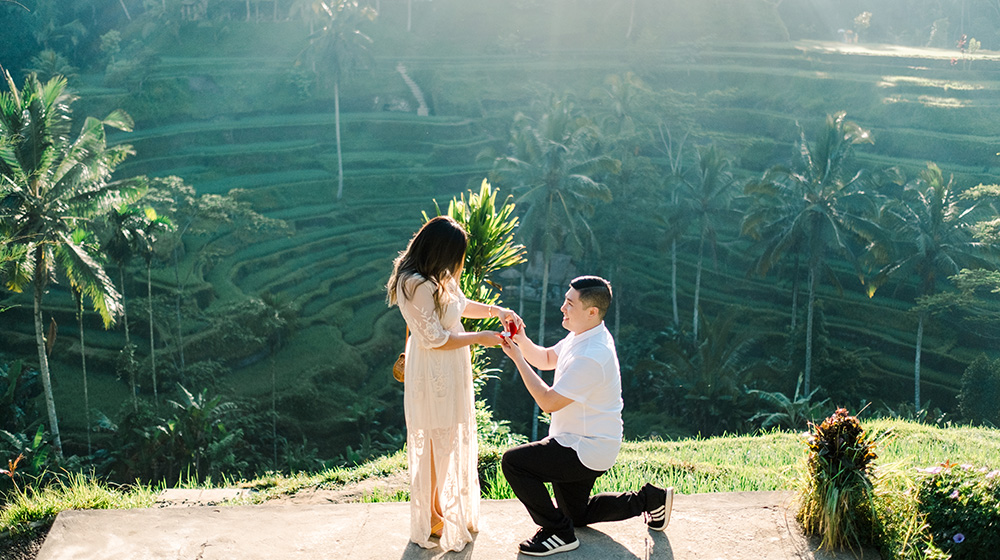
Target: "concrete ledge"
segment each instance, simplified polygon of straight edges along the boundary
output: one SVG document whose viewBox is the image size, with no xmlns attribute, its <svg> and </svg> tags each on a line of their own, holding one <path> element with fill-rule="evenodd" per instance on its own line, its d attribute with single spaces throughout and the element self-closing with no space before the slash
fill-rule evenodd
<svg viewBox="0 0 1000 560">
<path fill-rule="evenodd" d="M 38 560 L 101 560 L 112 558 L 155 560 L 202 559 L 251 560 L 386 559 L 423 560 L 443 558 L 469 560 L 513 559 L 519 557 L 516 546 L 537 529 L 517 500 L 483 501 L 480 528 L 474 542 L 458 553 L 444 553 L 437 549 L 425 550 L 409 543 L 409 503 L 160 508 L 156 509 L 65 511 L 58 516 L 38 556 Z M 752 492 L 676 496 L 670 525 L 664 534 L 648 530 L 640 518 L 579 529 L 580 548 L 556 557 L 581 560 L 686 559 L 724 560 L 799 559 L 844 560 L 856 558 L 853 554 L 816 552 L 814 541 L 804 537 L 789 508 L 790 492 Z M 879 559 L 876 551 L 864 550 L 865 559 Z"/>
</svg>

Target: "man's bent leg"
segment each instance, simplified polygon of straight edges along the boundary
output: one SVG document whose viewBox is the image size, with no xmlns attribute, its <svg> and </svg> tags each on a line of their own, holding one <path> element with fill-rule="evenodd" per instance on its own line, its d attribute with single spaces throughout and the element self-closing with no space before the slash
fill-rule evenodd
<svg viewBox="0 0 1000 560">
<path fill-rule="evenodd" d="M 641 515 L 646 509 L 646 496 L 641 492 L 625 492 L 621 493 L 605 492 L 593 496 L 589 498 L 584 515 L 577 521 L 587 525 L 599 522 L 619 521 Z"/>
<path fill-rule="evenodd" d="M 562 511 L 554 506 L 550 495 L 544 483 L 551 482 L 554 486 L 587 481 L 586 493 L 580 498 L 572 498 L 571 502 L 585 503 L 593 482 L 601 473 L 587 468 L 580 463 L 575 450 L 560 445 L 552 439 L 546 439 L 512 448 L 505 453 L 502 459 L 503 472 L 515 495 L 525 506 L 534 522 L 542 528 L 560 532 L 573 529 L 572 511 Z M 561 498 L 557 492 L 557 499 Z"/>
<path fill-rule="evenodd" d="M 647 525 L 654 530 L 663 531 L 669 522 L 670 512 L 672 506 L 673 488 L 663 489 L 647 483 L 639 492 L 603 493 L 594 496 L 589 499 L 585 513 L 582 519 L 574 519 L 574 523 L 579 525 L 610 521 L 618 521 L 646 514 Z"/>
</svg>

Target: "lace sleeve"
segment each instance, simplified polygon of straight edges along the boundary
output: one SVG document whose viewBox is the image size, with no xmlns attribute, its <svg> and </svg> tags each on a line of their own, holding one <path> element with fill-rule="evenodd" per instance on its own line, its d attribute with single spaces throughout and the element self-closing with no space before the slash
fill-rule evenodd
<svg viewBox="0 0 1000 560">
<path fill-rule="evenodd" d="M 438 348 L 447 342 L 451 333 L 443 327 L 438 314 L 435 310 L 434 295 L 435 288 L 433 283 L 419 278 L 407 279 L 407 284 L 412 290 L 411 298 L 406 298 L 402 292 L 398 300 L 401 311 L 415 341 L 425 348 L 429 349 Z"/>
</svg>

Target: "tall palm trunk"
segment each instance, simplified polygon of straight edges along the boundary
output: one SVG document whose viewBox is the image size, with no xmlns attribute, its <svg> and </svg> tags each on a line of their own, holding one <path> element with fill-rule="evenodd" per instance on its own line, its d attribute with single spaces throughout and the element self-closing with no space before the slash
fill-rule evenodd
<svg viewBox="0 0 1000 560">
<path fill-rule="evenodd" d="M 151 288 L 151 260 L 147 262 L 147 295 L 149 323 L 150 353 L 152 384 L 154 396 L 154 402 L 158 402 L 158 395 L 156 369 L 155 348 L 155 334 L 153 322 L 153 304 Z"/>
<path fill-rule="evenodd" d="M 131 345 L 130 338 L 130 332 L 127 314 L 125 296 L 124 267 L 120 265 L 119 267 L 120 285 L 120 289 L 122 300 L 123 323 L 124 327 L 127 347 Z M 133 385 L 133 391 L 134 389 L 134 383 Z"/>
<path fill-rule="evenodd" d="M 340 112 L 339 105 L 339 78 L 334 81 L 335 122 L 338 165 L 338 184 L 337 199 L 340 200 L 342 196 L 343 186 L 343 163 L 341 141 Z"/>
<path fill-rule="evenodd" d="M 699 245 L 698 262 L 697 262 L 695 286 L 694 298 L 693 321 L 693 335 L 696 342 L 698 339 L 699 315 L 699 309 L 700 289 L 703 264 L 703 252 L 705 241 L 705 236 L 703 231 Z"/>
<path fill-rule="evenodd" d="M 119 266 L 122 302 L 123 318 L 123 322 L 125 330 L 126 344 L 125 348 L 130 387 L 133 403 L 134 410 L 138 410 L 136 379 L 136 371 L 135 353 L 130 341 L 130 334 L 127 313 L 125 310 L 126 305 L 125 298 L 124 273 L 124 266 Z"/>
<path fill-rule="evenodd" d="M 804 377 L 804 395 L 808 395 L 810 391 L 812 360 L 813 332 L 814 314 L 816 265 L 811 265 L 809 271 L 809 276 L 808 280 L 809 286 L 807 317 L 805 358 Z"/>
<path fill-rule="evenodd" d="M 128 20 L 131 21 L 131 17 L 126 6 L 124 2 L 124 0 L 119 0 L 121 6 Z"/>
<path fill-rule="evenodd" d="M 673 322 L 675 327 L 679 327 L 679 315 L 677 291 L 677 243 L 676 239 L 673 239 L 671 245 L 671 277 L 672 299 Z"/>
<path fill-rule="evenodd" d="M 178 347 L 181 383 L 184 383 L 185 362 L 184 347 L 184 341 L 181 309 L 182 291 L 182 287 L 179 275 L 179 271 L 178 252 L 176 246 L 173 251 L 174 255 L 174 260 L 176 291 L 175 307 L 177 327 L 177 347 Z"/>
<path fill-rule="evenodd" d="M 49 422 L 53 448 L 57 461 L 61 461 L 63 454 L 57 416 L 52 387 L 42 319 L 41 303 L 44 292 L 44 284 L 46 279 L 45 270 L 45 257 L 42 248 L 37 248 L 36 255 L 34 277 L 34 316 L 36 343 L 39 359 L 39 365 Z"/>
<path fill-rule="evenodd" d="M 915 412 L 921 411 L 920 379 L 922 343 L 924 328 L 925 316 L 925 312 L 920 312 L 918 320 L 918 325 L 916 341 L 915 361 L 914 368 L 914 396 Z"/>
<path fill-rule="evenodd" d="M 550 257 L 547 251 L 543 257 L 543 272 L 542 289 L 540 301 L 540 315 L 537 344 L 544 347 L 547 297 L 547 290 L 549 281 L 550 263 Z M 538 441 L 538 417 L 540 411 L 537 402 L 534 402 L 532 412 L 532 441 Z"/>
<path fill-rule="evenodd" d="M 794 334 L 797 324 L 797 302 L 799 290 L 799 255 L 796 253 L 793 274 L 792 298 L 791 313 L 791 330 Z"/>
<path fill-rule="evenodd" d="M 88 456 L 92 456 L 92 448 L 89 401 L 87 368 L 86 366 L 85 343 L 83 317 L 84 312 L 83 303 L 83 296 L 80 292 L 75 292 L 77 299 L 77 314 L 79 335 L 80 339 L 83 388 L 83 392 L 85 416 L 87 439 L 87 448 Z"/>
<path fill-rule="evenodd" d="M 633 32 L 635 17 L 635 12 L 636 0 L 632 0 L 630 10 L 630 15 L 628 28 L 625 37 L 629 40 Z"/>
<path fill-rule="evenodd" d="M 614 297 L 615 313 L 615 317 L 613 331 L 613 338 L 618 339 L 620 327 L 620 317 L 621 319 L 620 310 L 621 294 L 621 290 L 618 290 L 618 292 Z M 617 273 L 617 266 L 616 271 Z"/>
</svg>

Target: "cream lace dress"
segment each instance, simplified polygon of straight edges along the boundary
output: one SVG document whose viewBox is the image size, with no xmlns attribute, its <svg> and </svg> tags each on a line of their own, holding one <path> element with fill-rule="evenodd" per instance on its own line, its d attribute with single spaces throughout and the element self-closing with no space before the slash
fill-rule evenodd
<svg viewBox="0 0 1000 560">
<path fill-rule="evenodd" d="M 411 507 L 410 540 L 424 548 L 438 546 L 430 538 L 432 530 L 432 513 L 435 492 L 444 523 L 439 543 L 443 550 L 460 551 L 472 540 L 471 532 L 478 531 L 480 490 L 477 469 L 478 455 L 470 352 L 468 347 L 449 350 L 435 349 L 447 342 L 451 332 L 465 332 L 460 318 L 467 302 L 456 282 L 451 281 L 440 296 L 440 312 L 434 311 L 434 283 L 414 275 L 406 279 L 412 297 L 408 299 L 403 294 L 403 280 L 397 286 L 397 301 L 411 334 L 406 345 L 404 397 Z"/>
</svg>

